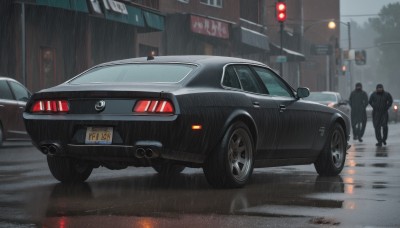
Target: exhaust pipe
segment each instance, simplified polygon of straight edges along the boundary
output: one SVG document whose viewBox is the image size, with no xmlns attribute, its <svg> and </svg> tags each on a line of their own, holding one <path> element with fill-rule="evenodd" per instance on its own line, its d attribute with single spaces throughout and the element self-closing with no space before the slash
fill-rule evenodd
<svg viewBox="0 0 400 228">
<path fill-rule="evenodd" d="M 153 158 L 154 154 L 153 150 L 151 148 L 148 148 L 147 150 L 146 148 L 145 157 L 146 158 L 148 159 Z"/>
<path fill-rule="evenodd" d="M 40 151 L 41 150 L 43 154 L 47 155 L 49 152 L 49 148 L 46 146 L 44 145 L 40 147 Z"/>
<path fill-rule="evenodd" d="M 154 149 L 149 148 L 147 150 L 146 148 L 145 158 L 150 159 L 159 157 L 159 153 L 158 152 L 153 150 Z"/>
<path fill-rule="evenodd" d="M 143 148 L 138 148 L 137 150 L 136 148 L 135 155 L 137 158 L 143 158 L 145 156 L 146 152 Z"/>
<path fill-rule="evenodd" d="M 58 151 L 59 150 L 57 146 L 52 144 L 52 145 L 49 146 L 48 153 L 50 155 L 55 155 Z"/>
</svg>

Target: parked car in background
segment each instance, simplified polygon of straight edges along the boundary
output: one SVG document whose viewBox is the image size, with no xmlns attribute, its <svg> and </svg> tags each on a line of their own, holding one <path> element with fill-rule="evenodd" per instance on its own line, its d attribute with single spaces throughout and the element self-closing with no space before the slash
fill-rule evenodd
<svg viewBox="0 0 400 228">
<path fill-rule="evenodd" d="M 31 93 L 22 84 L 15 80 L 10 78 L 4 77 L 0 77 L 0 147 L 4 140 L 25 140 L 30 139 L 26 131 L 22 115 L 25 108 L 26 102 L 30 99 Z"/>
<path fill-rule="evenodd" d="M 400 120 L 400 112 L 399 114 L 400 100 L 398 99 L 397 99 L 393 100 L 393 102 L 392 106 L 389 110 L 389 121 L 392 121 L 396 123 Z"/>
<path fill-rule="evenodd" d="M 309 97 L 303 98 L 306 100 L 312 101 L 323 104 L 329 107 L 338 109 L 339 110 L 343 112 L 347 115 L 350 116 L 351 110 L 351 108 L 348 102 L 348 101 L 342 99 L 342 97 L 340 93 L 327 91 L 323 91 L 321 92 L 311 92 Z"/>
<path fill-rule="evenodd" d="M 93 169 L 102 166 L 112 169 L 123 169 L 129 166 L 151 166 L 159 173 L 167 176 L 180 173 L 186 167 L 202 167 L 208 183 L 217 188 L 243 187 L 250 177 L 254 167 L 263 167 L 306 164 L 314 164 L 316 171 L 322 176 L 334 176 L 340 173 L 344 166 L 350 130 L 349 117 L 337 110 L 312 102 L 300 99 L 310 95 L 307 88 L 292 89 L 283 79 L 267 66 L 259 62 L 235 58 L 211 56 L 159 56 L 151 59 L 141 58 L 117 61 L 98 65 L 60 85 L 34 93 L 27 105 L 24 114 L 25 123 L 34 145 L 46 156 L 49 168 L 54 177 L 61 182 L 83 182 L 89 177 Z"/>
</svg>

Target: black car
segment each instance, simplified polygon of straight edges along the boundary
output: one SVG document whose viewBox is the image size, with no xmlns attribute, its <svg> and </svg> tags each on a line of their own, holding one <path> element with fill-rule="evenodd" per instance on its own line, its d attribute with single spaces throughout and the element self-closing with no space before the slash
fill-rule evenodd
<svg viewBox="0 0 400 228">
<path fill-rule="evenodd" d="M 121 169 L 131 166 L 152 166 L 158 173 L 168 176 L 179 173 L 186 167 L 202 167 L 209 183 L 215 187 L 240 187 L 245 185 L 252 173 L 254 167 L 264 167 L 309 164 L 314 163 L 319 175 L 338 175 L 344 166 L 350 130 L 348 117 L 338 110 L 300 99 L 309 96 L 308 88 L 300 88 L 295 91 L 280 77 L 267 66 L 258 62 L 238 58 L 203 56 L 166 56 L 153 59 L 138 58 L 107 63 L 96 66 L 58 86 L 35 93 L 27 104 L 24 116 L 27 129 L 35 145 L 46 155 L 50 170 L 54 177 L 62 182 L 81 182 L 88 178 L 94 168 L 104 166 L 110 169 Z"/>
<path fill-rule="evenodd" d="M 4 140 L 30 140 L 28 133 L 26 132 L 24 122 L 22 117 L 25 106 L 31 95 L 28 89 L 25 88 L 22 84 L 15 80 L 11 78 L 5 77 L 0 77 L 0 147 Z"/>
</svg>

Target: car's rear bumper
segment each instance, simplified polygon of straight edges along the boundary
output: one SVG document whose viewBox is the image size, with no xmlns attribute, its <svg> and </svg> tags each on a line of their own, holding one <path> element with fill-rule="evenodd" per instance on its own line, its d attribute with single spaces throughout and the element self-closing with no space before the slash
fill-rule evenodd
<svg viewBox="0 0 400 228">
<path fill-rule="evenodd" d="M 177 115 L 155 116 L 120 116 L 68 115 L 35 115 L 24 112 L 24 118 L 27 130 L 36 146 L 44 153 L 51 155 L 69 156 L 87 160 L 92 160 L 102 162 L 108 162 L 112 161 L 119 162 L 125 161 L 134 163 L 144 159 L 163 158 L 195 163 L 201 163 L 205 160 L 206 146 L 204 143 L 206 137 L 204 131 L 193 131 L 190 124 Z M 113 127 L 113 133 L 112 145 L 89 145 L 85 143 L 86 129 L 89 127 Z"/>
</svg>

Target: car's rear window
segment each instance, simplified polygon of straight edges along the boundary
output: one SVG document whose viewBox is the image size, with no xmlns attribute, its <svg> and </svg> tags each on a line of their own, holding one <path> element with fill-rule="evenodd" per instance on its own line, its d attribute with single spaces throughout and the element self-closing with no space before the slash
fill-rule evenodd
<svg viewBox="0 0 400 228">
<path fill-rule="evenodd" d="M 177 83 L 183 80 L 196 66 L 192 65 L 184 64 L 143 64 L 135 63 L 133 64 L 123 64 L 99 67 L 89 71 L 82 75 L 70 81 L 69 83 L 74 84 L 99 83 Z"/>
</svg>

